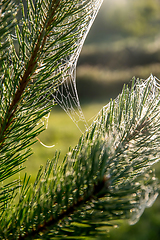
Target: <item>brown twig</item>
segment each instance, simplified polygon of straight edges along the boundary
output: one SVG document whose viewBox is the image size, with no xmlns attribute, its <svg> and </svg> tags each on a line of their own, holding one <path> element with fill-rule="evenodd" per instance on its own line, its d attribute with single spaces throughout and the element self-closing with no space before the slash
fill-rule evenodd
<svg viewBox="0 0 160 240">
<path fill-rule="evenodd" d="M 53 0 L 51 8 L 53 8 L 48 19 L 46 26 L 45 25 L 40 33 L 36 44 L 32 54 L 24 72 L 23 76 L 21 77 L 19 87 L 16 91 L 13 99 L 9 107 L 6 118 L 5 122 L 4 123 L 4 119 L 1 124 L 0 130 L 2 138 L 0 139 L 0 143 L 4 143 L 2 142 L 6 139 L 3 136 L 6 131 L 9 127 L 14 121 L 13 118 L 18 106 L 18 104 L 21 100 L 21 99 L 26 87 L 30 81 L 31 80 L 31 76 L 35 69 L 37 63 L 39 59 L 40 54 L 43 49 L 46 42 L 47 37 L 47 33 L 51 24 L 52 24 L 55 19 L 54 17 L 53 17 L 59 5 L 61 0 L 57 1 L 58 0 Z M 3 128 L 3 124 L 5 124 L 4 130 Z"/>
<path fill-rule="evenodd" d="M 48 229 L 49 227 L 54 225 L 58 223 L 61 220 L 66 217 L 68 217 L 72 214 L 80 207 L 86 203 L 88 201 L 90 201 L 96 197 L 101 198 L 99 197 L 103 197 L 108 189 L 109 185 L 109 178 L 104 176 L 102 181 L 101 181 L 94 185 L 94 187 L 92 193 L 89 195 L 87 195 L 87 194 L 82 197 L 80 197 L 76 203 L 74 203 L 65 210 L 62 211 L 57 218 L 55 218 L 51 216 L 49 220 L 44 222 L 44 223 L 35 228 L 37 229 L 33 228 L 30 232 L 26 232 L 23 236 L 19 236 L 18 240 L 24 240 L 29 237 L 30 237 L 30 239 L 34 237 L 39 233 L 41 232 L 45 233 Z M 105 188 L 105 190 L 101 195 L 101 191 L 104 190 Z"/>
</svg>

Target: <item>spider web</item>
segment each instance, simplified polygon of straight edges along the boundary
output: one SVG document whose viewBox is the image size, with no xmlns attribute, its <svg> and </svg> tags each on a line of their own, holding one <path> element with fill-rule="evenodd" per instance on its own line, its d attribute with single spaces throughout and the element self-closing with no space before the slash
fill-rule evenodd
<svg viewBox="0 0 160 240">
<path fill-rule="evenodd" d="M 53 105 L 58 104 L 68 115 L 76 125 L 82 133 L 82 129 L 87 129 L 88 125 L 83 113 L 80 103 L 77 90 L 76 83 L 76 67 L 79 56 L 83 45 L 87 35 L 93 23 L 101 5 L 104 0 L 80 0 L 82 1 L 77 1 L 74 5 L 75 8 L 81 8 L 83 5 L 83 10 L 78 13 L 73 15 L 74 16 L 69 16 L 67 20 L 65 19 L 63 24 L 61 24 L 61 32 L 68 32 L 68 25 L 72 25 L 78 19 L 83 18 L 83 22 L 81 24 L 77 25 L 76 30 L 74 29 L 72 34 L 76 32 L 78 33 L 76 36 L 76 40 L 74 44 L 72 53 L 68 56 L 59 60 L 59 64 L 57 69 L 53 73 L 54 78 L 59 75 L 62 76 L 58 78 L 59 83 L 57 85 L 50 88 L 53 101 Z M 46 126 L 48 123 L 49 114 L 46 118 L 42 120 Z M 56 49 L 53 49 L 55 52 L 56 54 Z M 65 43 L 61 43 L 62 45 Z"/>
<path fill-rule="evenodd" d="M 58 104 L 68 115 L 71 119 L 76 125 L 79 129 L 81 132 L 81 126 L 83 129 L 83 124 L 85 128 L 88 128 L 88 126 L 81 107 L 77 91 L 76 84 L 76 68 L 72 68 L 68 71 L 70 71 L 68 78 L 68 79 L 63 82 L 58 88 L 53 96 L 54 96 L 54 102 Z"/>
<path fill-rule="evenodd" d="M 128 220 L 130 225 L 133 225 L 138 222 L 138 221 L 140 217 L 143 213 L 145 209 L 146 208 L 151 207 L 157 198 L 159 194 L 157 189 L 157 185 L 146 185 L 143 183 L 141 183 L 141 192 L 137 191 L 137 206 L 136 206 L 130 210 L 130 214 Z M 142 101 L 147 85 L 148 87 L 147 98 L 143 107 L 142 114 L 141 112 L 141 117 L 143 118 L 148 110 L 148 106 L 154 101 L 155 105 L 159 105 L 160 99 L 160 80 L 156 77 L 151 74 L 146 80 L 142 80 L 135 84 L 135 88 L 137 85 L 137 90 L 139 90 L 140 98 Z M 98 124 L 102 121 L 100 117 L 103 110 L 105 112 L 105 116 L 107 116 L 107 112 L 111 111 L 110 110 L 110 103 L 109 103 L 103 107 L 97 115 L 94 120 L 94 122 Z M 114 137 L 115 146 L 113 142 L 112 145 L 115 149 L 117 141 L 119 144 L 121 137 L 117 131 Z M 159 161 L 159 157 L 156 158 L 150 154 L 150 158 L 151 160 L 152 161 L 148 162 L 148 166 L 153 164 Z M 153 171 L 151 170 L 144 176 L 147 178 L 151 177 L 151 181 L 156 179 Z M 159 122 L 159 115 L 157 112 L 154 117 L 155 117 L 155 121 Z M 115 105 L 119 105 L 119 96 L 114 100 L 115 104 Z M 121 127 L 121 131 L 126 131 L 125 126 L 122 121 Z M 150 141 L 155 140 L 156 136 L 156 135 L 150 137 Z M 159 112 L 159 107 L 158 107 L 157 111 Z M 141 154 L 140 156 L 140 162 L 141 160 Z"/>
<path fill-rule="evenodd" d="M 148 78 L 144 80 L 145 79 L 141 79 L 141 81 L 139 85 L 136 83 L 140 91 L 141 96 L 142 98 L 147 85 L 148 84 L 150 90 L 150 94 L 147 97 L 147 102 L 146 100 L 147 104 L 148 104 L 153 101 L 156 97 L 158 102 L 159 100 L 159 98 L 157 98 L 159 96 L 160 90 L 160 80 L 155 76 L 154 76 L 151 74 Z M 102 110 L 106 111 L 106 112 L 110 110 L 110 101 L 107 105 L 103 106 L 101 110 L 98 113 L 93 119 L 94 121 L 98 121 L 98 119 L 101 114 Z M 116 105 L 117 103 L 118 105 L 119 97 L 119 96 L 117 96 L 114 100 Z"/>
</svg>

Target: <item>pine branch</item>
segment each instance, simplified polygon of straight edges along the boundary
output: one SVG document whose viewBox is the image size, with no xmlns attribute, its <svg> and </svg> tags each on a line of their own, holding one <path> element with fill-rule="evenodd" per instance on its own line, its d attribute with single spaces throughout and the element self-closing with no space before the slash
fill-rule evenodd
<svg viewBox="0 0 160 240">
<path fill-rule="evenodd" d="M 3 60 L 2 69 L 3 73 L 1 78 L 0 105 L 0 112 L 1 116 L 0 123 L 0 140 L 1 162 L 6 162 L 1 165 L 2 169 L 1 181 L 3 181 L 20 170 L 19 166 L 24 162 L 31 153 L 30 147 L 35 141 L 35 137 L 44 129 L 40 121 L 50 110 L 53 105 L 53 94 L 56 90 L 57 86 L 67 79 L 71 66 L 76 63 L 80 47 L 77 42 L 84 38 L 87 31 L 90 20 L 89 15 L 94 11 L 90 7 L 90 2 L 86 0 L 82 2 L 77 1 L 64 1 L 60 0 L 44 1 L 36 1 L 35 3 L 31 0 L 27 0 L 27 13 L 25 14 L 23 2 L 19 5 L 21 6 L 22 19 L 14 25 L 15 29 L 15 34 L 8 34 L 9 47 L 5 49 L 6 58 Z M 85 11 L 87 6 L 90 11 Z M 15 45 L 18 45 L 18 50 L 16 50 Z"/>
<path fill-rule="evenodd" d="M 61 1 L 54 0 L 53 2 L 52 0 L 51 8 L 49 16 L 46 20 L 42 29 L 38 37 L 37 42 L 34 49 L 29 61 L 28 62 L 23 75 L 20 81 L 19 87 L 16 91 L 12 101 L 9 107 L 5 121 L 2 121 L 0 130 L 2 137 L 6 131 L 9 127 L 16 119 L 17 118 L 13 119 L 16 109 L 17 111 L 17 106 L 22 97 L 23 93 L 27 86 L 29 82 L 30 80 L 31 82 L 31 74 L 33 74 L 41 53 L 44 47 L 46 41 L 47 35 L 47 34 L 50 30 L 51 26 L 51 22 L 53 25 L 55 12 L 56 11 L 60 2 Z M 4 140 L 3 137 L 0 141 L 1 144 Z M 2 126 L 5 124 L 5 127 Z"/>
<path fill-rule="evenodd" d="M 23 186 L 19 202 L 12 216 L 7 217 L 9 212 L 5 211 L 2 233 L 8 233 L 2 237 L 8 238 L 11 233 L 11 238 L 26 239 L 36 238 L 45 239 L 49 236 L 64 239 L 66 235 L 76 238 L 81 235 L 92 236 L 100 232 L 104 233 L 104 226 L 110 226 L 115 224 L 115 220 L 124 219 L 129 219 L 132 224 L 136 222 L 146 207 L 151 206 L 158 195 L 159 184 L 150 168 L 152 164 L 159 160 L 159 154 L 156 149 L 157 144 L 159 144 L 159 122 L 160 118 L 159 109 L 160 104 L 159 91 L 156 87 L 155 82 L 155 78 L 151 77 L 145 82 L 137 80 L 135 86 L 134 83 L 130 92 L 127 86 L 115 101 L 111 101 L 110 104 L 105 107 L 91 127 L 80 139 L 78 145 L 67 154 L 61 166 L 55 165 L 55 161 L 58 163 L 59 155 L 56 154 L 54 159 L 50 163 L 48 162 L 44 171 L 40 169 L 33 187 L 31 187 L 28 180 L 24 179 Z"/>
</svg>

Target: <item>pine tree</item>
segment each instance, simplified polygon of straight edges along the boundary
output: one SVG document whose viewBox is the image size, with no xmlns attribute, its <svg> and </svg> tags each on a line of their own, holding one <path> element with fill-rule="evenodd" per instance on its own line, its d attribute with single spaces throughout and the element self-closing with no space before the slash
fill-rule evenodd
<svg viewBox="0 0 160 240">
<path fill-rule="evenodd" d="M 22 170 L 22 165 L 32 153 L 31 147 L 35 142 L 36 137 L 44 128 L 41 119 L 49 113 L 54 103 L 54 97 L 58 89 L 75 70 L 77 60 L 85 38 L 102 2 L 101 0 L 34 0 L 21 1 L 17 4 L 10 0 L 1 0 L 0 7 L 0 116 L 0 180 L 1 184 L 0 193 L 0 239 L 81 239 L 85 237 L 93 237 L 99 234 L 103 234 L 107 228 L 116 224 L 119 219 L 128 219 L 132 225 L 137 221 L 146 207 L 151 206 L 158 194 L 159 188 L 159 183 L 151 167 L 155 162 L 159 161 L 159 153 L 156 149 L 160 142 L 160 115 L 159 80 L 151 75 L 147 80 L 133 79 L 131 88 L 124 86 L 121 94 L 102 109 L 93 123 L 82 135 L 74 149 L 69 150 L 61 164 L 58 163 L 60 155 L 57 151 L 51 162 L 47 161 L 45 168 L 40 168 L 34 184 L 30 184 L 30 177 L 25 174 L 24 179 L 11 181 L 10 177 Z"/>
</svg>

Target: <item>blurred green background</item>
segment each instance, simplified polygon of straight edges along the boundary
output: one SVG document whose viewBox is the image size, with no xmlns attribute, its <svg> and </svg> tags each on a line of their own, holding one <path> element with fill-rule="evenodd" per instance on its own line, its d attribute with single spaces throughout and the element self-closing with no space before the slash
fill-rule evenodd
<svg viewBox="0 0 160 240">
<path fill-rule="evenodd" d="M 77 88 L 82 108 L 87 121 L 96 115 L 103 106 L 106 105 L 110 98 L 114 98 L 120 93 L 124 83 L 130 84 L 131 80 L 133 76 L 145 79 L 148 78 L 151 73 L 160 79 L 160 0 L 105 0 L 92 27 L 87 38 L 78 62 L 77 73 Z M 49 121 L 48 129 L 39 136 L 40 140 L 47 145 L 51 145 L 55 144 L 55 148 L 45 148 L 38 141 L 33 147 L 33 154 L 28 160 L 25 164 L 27 173 L 32 174 L 32 180 L 34 179 L 40 165 L 45 165 L 46 160 L 52 158 L 56 150 L 61 150 L 61 160 L 70 146 L 74 147 L 81 133 L 64 111 L 57 107 L 53 108 Z M 136 225 L 130 227 L 127 223 L 123 223 L 118 229 L 110 230 L 106 236 L 96 238 L 100 240 L 104 239 L 125 240 L 160 240 L 160 196 L 156 201 L 152 208 L 146 210 L 140 220 Z M 160 164 L 156 164 L 156 169 L 157 175 L 160 179 Z"/>
</svg>

